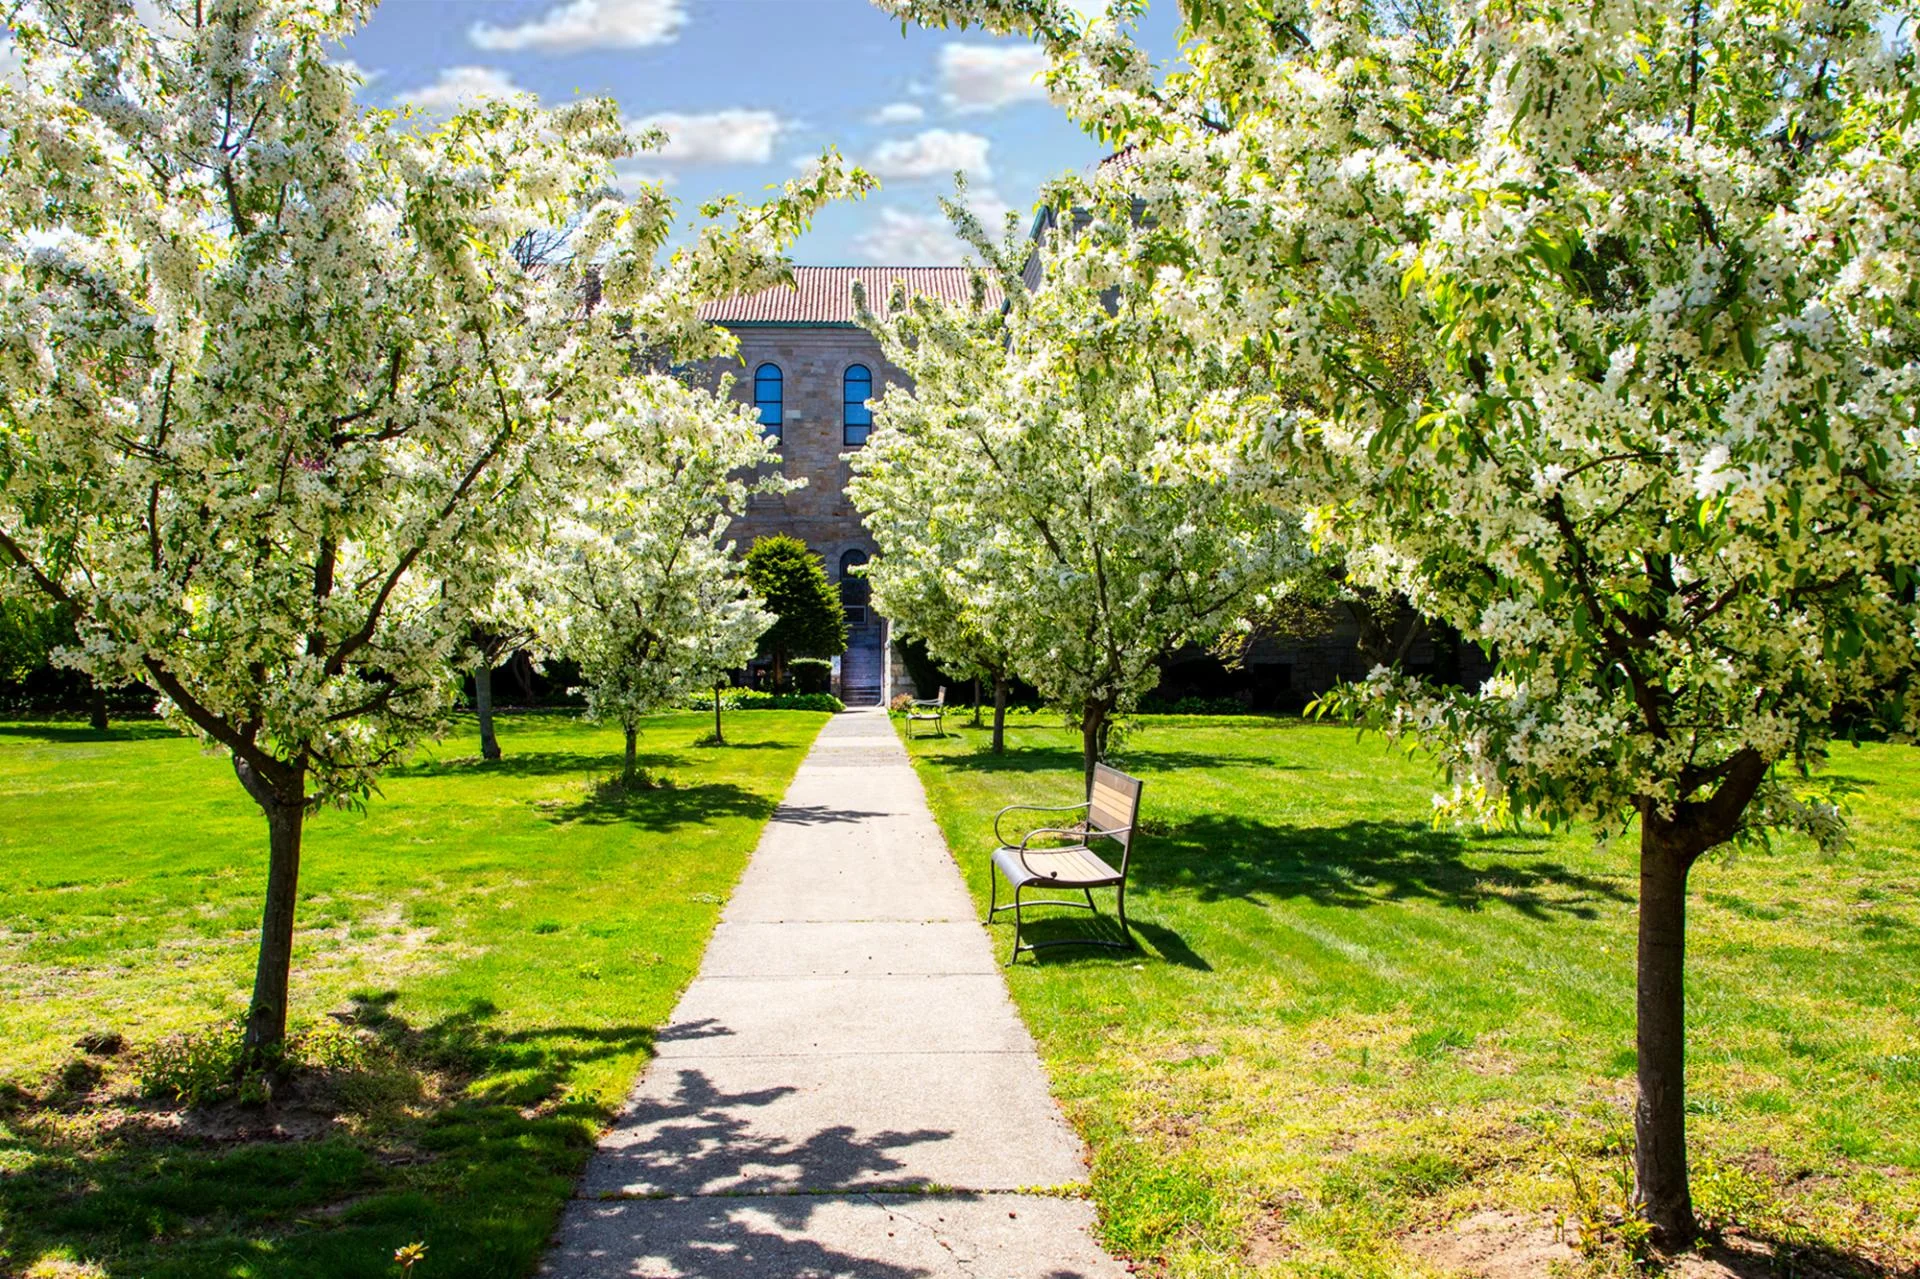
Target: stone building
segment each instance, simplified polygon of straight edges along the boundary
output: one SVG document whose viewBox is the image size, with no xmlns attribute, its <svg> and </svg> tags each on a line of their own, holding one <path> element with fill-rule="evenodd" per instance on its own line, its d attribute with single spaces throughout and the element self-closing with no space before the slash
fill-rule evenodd
<svg viewBox="0 0 1920 1279">
<path fill-rule="evenodd" d="M 723 300 L 703 308 L 702 317 L 730 329 L 739 342 L 738 358 L 725 369 L 734 376 L 734 396 L 757 407 L 764 429 L 776 439 L 786 477 L 806 480 L 805 486 L 781 496 L 755 496 L 733 531 L 743 549 L 758 537 L 782 532 L 800 538 L 824 561 L 829 577 L 839 584 L 849 621 L 849 648 L 840 663 L 835 690 L 849 705 L 872 705 L 886 697 L 892 674 L 886 621 L 873 613 L 864 581 L 847 575 L 876 549 L 845 492 L 851 471 L 846 456 L 864 445 L 872 416 L 866 402 L 891 385 L 910 385 L 906 375 L 885 360 L 877 341 L 855 322 L 852 292 L 856 279 L 875 300 L 886 298 L 897 283 L 911 292 L 960 303 L 970 296 L 969 274 L 964 267 L 799 267 L 794 268 L 794 284 Z"/>
<path fill-rule="evenodd" d="M 876 550 L 845 490 L 851 474 L 846 457 L 865 444 L 871 417 L 866 401 L 891 385 L 910 386 L 907 376 L 885 359 L 876 340 L 855 322 L 851 288 L 857 279 L 872 299 L 886 298 L 897 283 L 913 293 L 957 303 L 970 299 L 971 285 L 966 267 L 803 267 L 795 267 L 793 284 L 720 301 L 703 308 L 702 317 L 730 329 L 739 341 L 738 359 L 703 370 L 704 376 L 732 373 L 734 396 L 757 407 L 765 429 L 777 439 L 784 473 L 807 484 L 785 495 L 755 497 L 733 531 L 743 551 L 755 538 L 782 532 L 799 538 L 821 557 L 848 610 L 849 646 L 836 674 L 834 691 L 850 705 L 872 705 L 900 690 L 931 697 L 933 689 L 916 689 L 890 647 L 888 621 L 872 612 L 865 583 L 849 574 Z M 1340 681 L 1363 678 L 1371 666 L 1354 617 L 1334 607 L 1317 634 L 1260 641 L 1233 670 L 1196 647 L 1169 656 L 1160 693 L 1161 700 L 1229 698 L 1258 709 L 1296 708 Z M 1489 669 L 1484 655 L 1470 649 L 1461 653 L 1425 635 L 1406 647 L 1407 668 L 1477 684 Z"/>
</svg>

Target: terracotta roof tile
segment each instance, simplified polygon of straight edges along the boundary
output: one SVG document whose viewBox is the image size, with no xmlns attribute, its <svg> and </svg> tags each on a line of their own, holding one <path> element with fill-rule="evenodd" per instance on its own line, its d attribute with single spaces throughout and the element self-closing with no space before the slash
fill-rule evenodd
<svg viewBox="0 0 1920 1279">
<path fill-rule="evenodd" d="M 897 280 L 912 294 L 929 296 L 945 302 L 960 303 L 970 300 L 971 286 L 968 268 L 957 266 L 917 267 L 828 267 L 795 266 L 792 286 L 778 286 L 758 293 L 736 296 L 703 305 L 700 318 L 714 323 L 847 324 L 855 323 L 852 286 L 856 279 L 864 285 L 871 305 L 882 305 Z M 996 289 L 989 301 L 996 306 L 999 300 Z"/>
</svg>

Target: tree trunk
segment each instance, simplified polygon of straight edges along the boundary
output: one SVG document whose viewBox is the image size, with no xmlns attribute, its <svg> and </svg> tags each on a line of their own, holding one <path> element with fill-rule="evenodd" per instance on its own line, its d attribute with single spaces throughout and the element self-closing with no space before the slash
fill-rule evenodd
<svg viewBox="0 0 1920 1279">
<path fill-rule="evenodd" d="M 1104 701 L 1090 701 L 1084 706 L 1082 720 L 1083 752 L 1083 766 L 1086 796 L 1091 797 L 1094 771 L 1096 766 L 1105 756 L 1108 741 L 1111 705 Z"/>
<path fill-rule="evenodd" d="M 981 679 L 976 675 L 973 681 L 973 709 L 972 726 L 976 728 L 980 727 L 982 722 Z"/>
<path fill-rule="evenodd" d="M 991 749 L 993 754 L 1003 754 L 1005 749 L 1004 732 L 1009 690 L 1008 681 L 1004 673 L 997 673 L 995 680 L 995 699 Z"/>
<path fill-rule="evenodd" d="M 90 726 L 94 731 L 104 733 L 110 728 L 105 689 L 98 683 L 89 678 L 89 689 L 88 698 Z"/>
<path fill-rule="evenodd" d="M 772 687 L 770 691 L 776 695 L 781 692 L 785 671 L 785 652 L 783 647 L 775 647 L 772 654 L 772 665 L 771 669 Z"/>
<path fill-rule="evenodd" d="M 269 1068 L 279 1059 L 286 1036 L 293 941 L 304 815 L 304 770 L 295 773 L 296 786 L 287 793 L 270 792 L 258 779 L 250 780 L 245 765 L 236 760 L 236 770 L 266 816 L 269 833 L 269 866 L 255 981 L 243 1039 L 242 1070 Z"/>
<path fill-rule="evenodd" d="M 623 784 L 630 787 L 634 784 L 636 777 L 637 728 L 629 726 L 624 729 L 624 753 Z"/>
<path fill-rule="evenodd" d="M 497 761 L 503 756 L 494 730 L 493 711 L 492 663 L 488 657 L 483 655 L 474 672 L 475 696 L 475 708 L 478 719 L 482 754 L 485 760 Z"/>
<path fill-rule="evenodd" d="M 722 725 L 722 709 L 721 698 L 723 686 L 717 684 L 714 688 L 714 740 L 716 744 L 724 744 L 724 739 Z"/>
<path fill-rule="evenodd" d="M 1696 1224 L 1690 1197 L 1685 1132 L 1685 1024 L 1684 969 L 1687 879 L 1692 859 L 1671 824 L 1649 813 L 1642 822 L 1637 973 L 1637 1098 L 1635 1110 L 1635 1196 L 1663 1244 L 1669 1247 L 1688 1247 L 1696 1236 Z"/>
</svg>

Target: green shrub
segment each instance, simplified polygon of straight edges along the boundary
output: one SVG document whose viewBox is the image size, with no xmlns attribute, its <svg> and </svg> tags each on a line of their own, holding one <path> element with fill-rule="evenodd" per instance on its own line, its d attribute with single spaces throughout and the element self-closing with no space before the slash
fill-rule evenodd
<svg viewBox="0 0 1920 1279">
<path fill-rule="evenodd" d="M 836 713 L 845 710 L 845 705 L 836 696 L 826 693 L 792 694 L 775 694 L 744 688 L 727 688 L 720 691 L 721 703 L 724 710 L 793 710 L 822 711 Z M 704 694 L 685 702 L 684 708 L 690 710 L 711 710 L 713 706 L 712 694 Z"/>
<path fill-rule="evenodd" d="M 240 1069 L 243 1028 L 238 1022 L 166 1037 L 154 1043 L 140 1055 L 139 1079 L 142 1092 L 149 1096 L 171 1099 L 188 1106 L 200 1106 L 250 1091 L 246 1085 L 260 1081 L 242 1079 Z"/>
<path fill-rule="evenodd" d="M 271 1094 L 268 1077 L 277 1067 L 337 1074 L 367 1071 L 371 1064 L 368 1044 L 334 1021 L 325 1020 L 291 1031 L 280 1056 L 266 1068 L 242 1072 L 244 1022 L 234 1021 L 160 1039 L 141 1053 L 137 1070 L 141 1091 L 148 1096 L 174 1100 L 192 1108 L 231 1099 L 249 1103 L 265 1102 Z"/>
</svg>

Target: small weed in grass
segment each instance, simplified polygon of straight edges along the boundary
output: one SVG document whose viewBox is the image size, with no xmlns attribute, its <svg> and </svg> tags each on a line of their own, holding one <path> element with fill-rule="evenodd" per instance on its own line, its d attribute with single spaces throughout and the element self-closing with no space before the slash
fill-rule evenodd
<svg viewBox="0 0 1920 1279">
<path fill-rule="evenodd" d="M 1460 1029 L 1447 1027 L 1436 1027 L 1415 1032 L 1409 1043 L 1409 1053 L 1416 1058 L 1432 1060 L 1451 1052 L 1465 1051 L 1473 1046 L 1474 1036 Z"/>
</svg>

